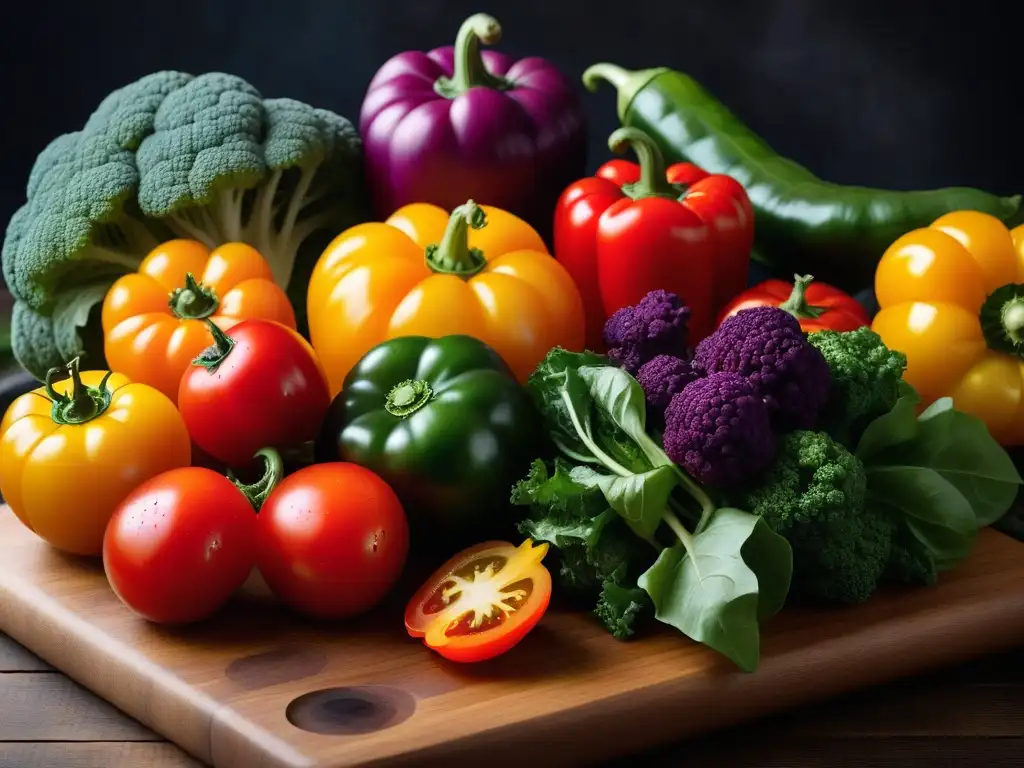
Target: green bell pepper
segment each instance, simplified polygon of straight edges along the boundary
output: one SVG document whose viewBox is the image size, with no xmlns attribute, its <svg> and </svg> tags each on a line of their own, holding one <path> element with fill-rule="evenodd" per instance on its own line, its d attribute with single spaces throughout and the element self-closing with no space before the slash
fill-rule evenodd
<svg viewBox="0 0 1024 768">
<path fill-rule="evenodd" d="M 512 524 L 512 517 L 501 512 L 509 507 L 511 487 L 527 470 L 542 441 L 540 418 L 527 394 L 498 353 L 478 339 L 462 334 L 435 339 L 417 336 L 399 337 L 382 343 L 370 350 L 351 370 L 329 410 L 315 448 L 317 461 L 351 461 L 374 471 L 392 487 L 404 505 L 411 527 L 446 532 L 495 531 Z"/>
</svg>

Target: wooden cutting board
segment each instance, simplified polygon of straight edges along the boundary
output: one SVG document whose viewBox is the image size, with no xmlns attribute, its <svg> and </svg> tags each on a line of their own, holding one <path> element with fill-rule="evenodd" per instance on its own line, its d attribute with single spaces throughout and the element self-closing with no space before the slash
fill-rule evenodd
<svg viewBox="0 0 1024 768">
<path fill-rule="evenodd" d="M 658 631 L 627 643 L 615 640 L 585 614 L 553 609 L 517 649 L 489 663 L 463 666 L 447 663 L 404 634 L 400 598 L 361 622 L 317 628 L 275 607 L 259 580 L 252 580 L 238 600 L 208 624 L 184 630 L 161 629 L 136 618 L 111 593 L 98 563 L 68 558 L 53 551 L 20 525 L 7 508 L 0 508 L 0 628 L 63 672 L 216 768 L 338 768 L 355 765 L 573 765 L 629 754 L 682 737 L 979 655 L 1024 645 L 1024 545 L 991 530 L 983 532 L 969 561 L 934 588 L 887 592 L 856 608 L 815 613 L 788 609 L 765 626 L 760 670 L 749 676 L 673 631 Z"/>
</svg>

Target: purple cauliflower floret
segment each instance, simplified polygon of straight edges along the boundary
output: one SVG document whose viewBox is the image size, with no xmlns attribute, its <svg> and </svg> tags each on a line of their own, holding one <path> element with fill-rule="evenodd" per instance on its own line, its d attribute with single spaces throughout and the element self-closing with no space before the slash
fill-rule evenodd
<svg viewBox="0 0 1024 768">
<path fill-rule="evenodd" d="M 660 354 L 649 360 L 640 367 L 636 377 L 644 392 L 648 408 L 648 415 L 661 417 L 673 396 L 682 391 L 686 385 L 698 378 L 699 374 L 694 370 L 691 362 L 672 355 Z"/>
<path fill-rule="evenodd" d="M 640 366 L 660 354 L 685 355 L 688 331 L 687 324 L 691 311 L 676 294 L 661 290 L 654 290 L 645 295 L 637 305 L 620 308 L 606 322 L 604 328 L 604 340 L 608 350 L 607 356 L 635 376 Z"/>
<path fill-rule="evenodd" d="M 819 414 L 829 396 L 831 383 L 829 366 L 820 351 L 808 342 L 796 318 L 787 312 L 775 307 L 763 306 L 744 310 L 725 320 L 715 333 L 701 341 L 696 348 L 694 366 L 708 373 L 727 372 L 739 374 L 748 379 L 756 391 L 764 398 L 775 425 L 781 429 L 813 429 L 817 427 Z"/>
<path fill-rule="evenodd" d="M 768 468 L 775 459 L 776 439 L 765 402 L 746 378 L 734 373 L 718 372 L 692 382 L 671 400 L 665 412 L 664 448 L 667 455 L 698 481 L 713 487 L 727 487 L 745 483 Z"/>
</svg>

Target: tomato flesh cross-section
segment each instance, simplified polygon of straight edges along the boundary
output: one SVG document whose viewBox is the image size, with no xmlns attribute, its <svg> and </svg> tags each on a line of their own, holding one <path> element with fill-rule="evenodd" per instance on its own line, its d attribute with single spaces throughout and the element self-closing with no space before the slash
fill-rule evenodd
<svg viewBox="0 0 1024 768">
<path fill-rule="evenodd" d="M 548 607 L 551 591 L 551 576 L 541 562 L 548 549 L 546 542 L 536 546 L 528 539 L 518 547 L 506 542 L 487 542 L 470 548 L 453 557 L 433 574 L 410 601 L 406 609 L 405 624 L 410 636 L 422 638 L 425 645 L 450 660 L 462 662 L 482 661 L 504 653 L 513 647 L 538 623 Z"/>
</svg>

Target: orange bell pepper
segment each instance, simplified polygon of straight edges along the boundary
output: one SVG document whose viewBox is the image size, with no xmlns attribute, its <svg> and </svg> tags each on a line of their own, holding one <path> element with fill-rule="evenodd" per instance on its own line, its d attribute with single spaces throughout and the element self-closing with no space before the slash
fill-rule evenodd
<svg viewBox="0 0 1024 768">
<path fill-rule="evenodd" d="M 339 235 L 325 250 L 314 269 L 309 284 L 307 304 L 310 339 L 326 371 L 333 395 L 340 391 L 347 372 L 374 346 L 393 337 L 416 335 L 434 338 L 457 334 L 472 335 L 494 348 L 523 382 L 554 345 L 577 351 L 584 345 L 584 315 L 581 295 L 565 268 L 548 253 L 542 239 L 530 225 L 509 212 L 469 201 L 449 214 L 433 204 L 417 203 L 398 208 L 386 221 L 358 224 Z"/>
<path fill-rule="evenodd" d="M 295 313 L 284 291 L 274 282 L 270 267 L 258 251 L 245 243 L 227 243 L 211 251 L 199 241 L 180 239 L 166 242 L 151 251 L 142 262 L 137 272 L 122 276 L 112 285 L 103 302 L 102 317 L 105 356 L 109 368 L 128 377 L 131 381 L 152 386 L 176 403 L 180 381 L 190 362 L 214 341 L 204 320 L 209 319 L 224 331 L 244 319 L 260 318 L 276 321 L 294 330 L 296 325 Z"/>
<path fill-rule="evenodd" d="M 906 380 L 919 392 L 924 407 L 940 397 L 951 396 L 956 407 L 981 419 L 994 437 L 1004 446 L 1024 445 L 1024 229 L 1022 225 L 1011 232 L 993 215 L 972 211 L 958 211 L 944 215 L 928 227 L 909 232 L 894 242 L 882 257 L 875 273 L 875 289 L 880 309 L 871 326 L 888 346 L 907 354 Z"/>
</svg>

